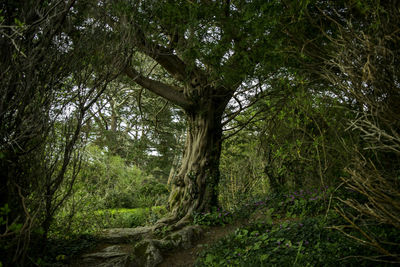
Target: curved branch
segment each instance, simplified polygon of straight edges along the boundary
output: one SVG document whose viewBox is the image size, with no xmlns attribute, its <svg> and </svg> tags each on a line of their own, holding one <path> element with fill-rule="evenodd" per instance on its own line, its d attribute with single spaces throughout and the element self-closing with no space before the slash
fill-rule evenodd
<svg viewBox="0 0 400 267">
<path fill-rule="evenodd" d="M 166 48 L 157 44 L 155 44 L 146 38 L 142 30 L 137 29 L 134 40 L 136 45 L 139 50 L 153 59 L 158 63 L 176 79 L 182 82 L 184 82 L 187 76 L 186 69 L 186 65 L 178 56 L 174 54 L 172 48 Z"/>
<path fill-rule="evenodd" d="M 261 119 L 254 121 L 254 120 L 257 116 L 263 112 L 263 110 L 259 110 L 261 111 L 256 112 L 252 117 L 245 122 L 243 123 L 228 129 L 225 129 L 223 130 L 224 132 L 229 131 L 235 130 L 235 131 L 227 135 L 223 136 L 222 140 L 224 141 L 224 140 L 228 139 L 233 136 L 240 132 L 242 130 L 248 125 L 252 122 L 254 122 L 259 121 L 264 119 L 262 117 Z"/>
<path fill-rule="evenodd" d="M 141 86 L 158 95 L 179 106 L 186 109 L 192 105 L 192 102 L 186 99 L 182 93 L 183 89 L 160 82 L 146 77 L 139 73 L 131 66 L 127 66 L 124 71 L 125 74 L 135 82 Z"/>
</svg>

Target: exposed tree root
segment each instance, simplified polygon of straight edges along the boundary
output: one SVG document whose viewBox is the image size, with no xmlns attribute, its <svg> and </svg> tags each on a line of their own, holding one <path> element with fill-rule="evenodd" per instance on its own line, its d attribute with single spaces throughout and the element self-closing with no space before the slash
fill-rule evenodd
<svg viewBox="0 0 400 267">
<path fill-rule="evenodd" d="M 160 239 L 152 238 L 145 238 L 135 245 L 133 253 L 131 255 L 133 262 L 133 266 L 142 266 L 151 267 L 156 266 L 163 261 L 163 254 L 171 250 L 178 249 L 186 249 L 190 248 L 197 239 L 199 239 L 203 232 L 202 226 L 193 225 L 189 225 L 183 226 L 185 224 L 179 220 L 178 224 L 173 225 L 181 229 L 177 230 L 176 229 Z"/>
<path fill-rule="evenodd" d="M 142 266 L 151 267 L 159 265 L 164 259 L 163 256 L 174 250 L 181 249 L 189 249 L 202 235 L 203 231 L 203 227 L 198 225 L 190 225 L 190 215 L 182 218 L 171 215 L 158 221 L 155 225 L 151 226 L 132 228 L 124 228 L 106 229 L 100 235 L 101 242 L 96 250 L 89 253 L 85 254 L 76 262 L 71 266 L 81 266 L 81 264 L 86 264 L 86 266 L 114 266 Z M 120 251 L 119 248 L 124 248 L 124 251 Z M 131 249 L 126 249 L 128 245 Z"/>
</svg>

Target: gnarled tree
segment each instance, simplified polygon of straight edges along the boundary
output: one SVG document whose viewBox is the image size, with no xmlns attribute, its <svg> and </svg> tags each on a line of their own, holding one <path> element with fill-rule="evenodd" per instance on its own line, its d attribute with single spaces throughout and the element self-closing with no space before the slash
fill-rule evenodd
<svg viewBox="0 0 400 267">
<path fill-rule="evenodd" d="M 177 174 L 171 182 L 172 186 L 169 201 L 171 216 L 166 222 L 185 222 L 189 220 L 194 212 L 206 211 L 217 204 L 217 187 L 219 180 L 219 163 L 223 133 L 224 118 L 228 117 L 226 106 L 239 89 L 243 89 L 245 83 L 258 83 L 256 72 L 261 68 L 259 63 L 271 60 L 274 49 L 271 41 L 274 30 L 275 23 L 271 18 L 267 21 L 266 16 L 279 15 L 280 6 L 274 2 L 256 1 L 249 3 L 245 1 L 229 1 L 109 1 L 100 6 L 107 12 L 97 13 L 100 19 L 106 20 L 115 32 L 119 32 L 128 37 L 137 56 L 133 58 L 125 73 L 131 80 L 183 109 L 187 116 L 187 137 L 181 166 Z M 151 75 L 149 71 L 140 68 L 141 62 L 137 59 L 144 57 L 152 62 L 164 72 L 163 76 Z M 278 41 L 273 45 L 279 45 Z"/>
</svg>

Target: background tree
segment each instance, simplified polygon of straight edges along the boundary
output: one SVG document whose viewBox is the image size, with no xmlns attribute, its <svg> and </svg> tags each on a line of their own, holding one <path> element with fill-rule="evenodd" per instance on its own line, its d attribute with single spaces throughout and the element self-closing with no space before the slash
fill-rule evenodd
<svg viewBox="0 0 400 267">
<path fill-rule="evenodd" d="M 97 43 L 96 47 L 85 44 L 85 39 L 96 36 L 94 27 L 92 35 L 81 36 L 79 32 L 82 28 L 90 28 L 82 13 L 73 12 L 74 8 L 79 8 L 74 1 L 54 1 L 50 2 L 36 1 L 10 1 L 1 3 L 0 38 L 1 53 L 0 146 L 0 167 L 2 175 L 0 189 L 0 207 L 2 208 L 1 233 L 2 258 L 9 259 L 5 264 L 24 264 L 25 256 L 31 240 L 39 240 L 30 234 L 41 235 L 45 240 L 55 212 L 69 195 L 80 166 L 80 157 L 79 150 L 84 140 L 80 133 L 82 126 L 87 119 L 87 112 L 111 80 L 115 78 L 123 62 L 118 54 L 108 58 L 104 57 L 105 44 L 110 40 L 103 39 Z M 69 185 L 61 190 L 62 183 Z"/>
<path fill-rule="evenodd" d="M 183 130 L 184 124 L 177 109 L 173 107 L 166 101 L 155 95 L 129 83 L 129 80 L 127 83 L 117 82 L 110 84 L 103 94 L 91 109 L 92 118 L 86 130 L 87 134 L 91 136 L 92 142 L 101 148 L 105 148 L 112 155 L 118 155 L 124 159 L 127 164 L 133 164 L 145 171 L 159 177 L 162 181 L 166 182 L 170 171 L 170 164 L 173 160 L 174 156 L 180 154 L 181 150 L 177 141 Z"/>
<path fill-rule="evenodd" d="M 399 165 L 398 145 L 399 141 L 399 99 L 398 67 L 399 51 L 398 47 L 399 37 L 399 7 L 396 1 L 341 2 L 326 1 L 305 8 L 299 18 L 311 26 L 299 35 L 299 28 L 295 31 L 289 26 L 286 30 L 296 44 L 301 44 L 302 49 L 295 50 L 306 59 L 303 63 L 303 69 L 315 74 L 326 85 L 333 97 L 346 104 L 347 111 L 347 130 L 360 141 L 347 143 L 345 152 L 351 160 L 346 169 L 347 174 L 342 176 L 348 187 L 362 195 L 362 199 L 355 195 L 343 202 L 353 208 L 352 212 L 337 209 L 346 220 L 350 227 L 360 232 L 361 236 L 349 235 L 354 239 L 379 251 L 381 256 L 369 260 L 400 262 L 396 250 L 399 246 L 398 242 L 392 242 L 390 247 L 385 239 L 374 234 L 376 224 L 398 228 L 399 206 L 399 185 L 398 181 Z M 346 234 L 345 227 L 337 226 L 339 230 Z"/>
<path fill-rule="evenodd" d="M 227 136 L 235 129 L 245 126 L 241 131 L 230 137 L 224 143 L 223 155 L 221 163 L 221 169 L 224 176 L 221 186 L 222 190 L 221 195 L 226 206 L 236 206 L 245 199 L 252 199 L 258 197 L 266 192 L 279 194 L 285 191 L 316 188 L 334 185 L 339 182 L 338 176 L 345 174 L 343 169 L 352 156 L 345 151 L 347 143 L 356 144 L 358 139 L 351 133 L 346 132 L 348 119 L 352 115 L 346 108 L 346 104 L 342 103 L 337 99 L 325 95 L 324 91 L 316 85 L 308 81 L 306 77 L 292 75 L 290 79 L 284 79 L 281 84 L 287 86 L 280 92 L 285 92 L 285 98 L 281 95 L 271 95 L 258 101 L 232 121 L 227 129 Z M 274 85 L 279 89 L 279 84 Z"/>
<path fill-rule="evenodd" d="M 340 211 L 354 229 L 359 230 L 362 234 L 361 242 L 365 243 L 379 251 L 382 256 L 378 260 L 394 260 L 400 263 L 400 258 L 396 251 L 400 247 L 399 242 L 393 247 L 388 248 L 384 240 L 376 235 L 369 224 L 373 225 L 377 223 L 399 228 L 400 204 L 400 186 L 399 182 L 400 158 L 400 128 L 399 105 L 400 101 L 399 72 L 399 51 L 398 44 L 400 40 L 399 29 L 399 22 L 400 16 L 398 4 L 393 1 L 382 3 L 374 3 L 362 5 L 360 9 L 362 20 L 376 21 L 369 26 L 365 27 L 359 23 L 351 23 L 350 18 L 346 18 L 344 25 L 340 27 L 341 33 L 331 40 L 338 48 L 323 72 L 326 78 L 354 102 L 353 109 L 354 117 L 350 122 L 349 129 L 360 135 L 364 142 L 361 146 L 355 149 L 352 163 L 346 169 L 350 177 L 344 179 L 348 186 L 368 199 L 367 201 L 351 199 L 344 202 L 355 210 L 348 213 Z"/>
</svg>

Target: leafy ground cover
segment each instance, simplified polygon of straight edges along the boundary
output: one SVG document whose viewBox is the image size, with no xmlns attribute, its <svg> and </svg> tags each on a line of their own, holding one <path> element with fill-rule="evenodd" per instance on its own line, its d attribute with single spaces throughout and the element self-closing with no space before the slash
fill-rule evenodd
<svg viewBox="0 0 400 267">
<path fill-rule="evenodd" d="M 340 202 L 337 197 L 345 198 L 349 195 L 355 197 L 352 191 L 335 192 L 330 188 L 325 187 L 305 190 L 291 191 L 256 197 L 249 202 L 233 210 L 226 210 L 222 208 L 215 208 L 212 212 L 195 214 L 193 223 L 207 226 L 206 235 L 195 243 L 194 247 L 187 250 L 172 251 L 166 258 L 163 266 L 173 263 L 182 262 L 182 266 L 338 266 L 390 266 L 390 262 L 375 262 L 370 259 L 378 260 L 378 254 L 368 246 L 364 246 L 331 227 L 345 224 L 343 218 L 333 209 L 340 206 Z M 89 235 L 76 235 L 60 240 L 50 240 L 47 256 L 42 266 L 61 266 L 84 251 L 94 247 L 97 243 L 96 239 Z M 95 213 L 99 216 L 107 217 L 110 221 L 108 227 L 132 227 L 148 224 L 156 220 L 166 212 L 165 207 L 160 206 L 149 209 L 112 209 L 100 210 Z M 379 238 L 388 240 L 388 245 L 399 242 L 400 234 L 391 228 L 380 225 L 367 225 Z M 345 233 L 351 233 L 345 227 Z M 351 234 L 357 236 L 353 231 Z"/>
<path fill-rule="evenodd" d="M 99 241 L 96 237 L 92 235 L 81 234 L 79 235 L 74 235 L 66 236 L 63 238 L 57 238 L 49 239 L 45 247 L 46 254 L 44 258 L 39 258 L 35 261 L 36 266 L 43 266 L 48 267 L 65 266 L 69 263 L 75 258 L 79 256 L 83 251 L 87 251 L 93 248 L 97 245 Z"/>
<path fill-rule="evenodd" d="M 228 220 L 232 220 L 232 217 L 249 217 L 249 224 L 243 226 L 227 237 L 215 243 L 210 247 L 202 251 L 194 266 L 338 266 L 385 266 L 391 264 L 387 262 L 375 262 L 371 261 L 377 253 L 367 246 L 363 246 L 336 230 L 331 229 L 333 225 L 342 225 L 345 221 L 331 207 L 340 203 L 332 197 L 330 188 L 319 188 L 321 189 L 303 190 L 273 195 L 263 199 L 254 201 L 238 210 L 233 214 L 229 214 Z M 215 210 L 214 214 L 205 214 L 196 220 L 205 224 L 222 223 L 224 219 L 215 219 L 223 217 L 224 213 Z M 382 237 L 390 236 L 395 237 L 400 235 L 392 233 L 393 229 L 378 228 L 374 230 Z M 202 221 L 210 218 L 208 222 Z"/>
</svg>

